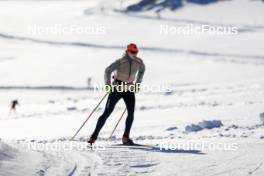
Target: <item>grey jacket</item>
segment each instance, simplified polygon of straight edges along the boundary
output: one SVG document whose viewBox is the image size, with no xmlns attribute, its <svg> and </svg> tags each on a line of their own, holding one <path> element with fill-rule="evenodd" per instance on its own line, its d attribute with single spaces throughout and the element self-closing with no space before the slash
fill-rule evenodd
<svg viewBox="0 0 264 176">
<path fill-rule="evenodd" d="M 111 85 L 111 74 L 114 70 L 115 71 L 114 78 L 118 80 L 129 83 L 133 83 L 133 81 L 135 81 L 136 74 L 137 74 L 137 78 L 135 83 L 141 83 L 144 75 L 145 70 L 145 66 L 143 62 L 140 58 L 131 58 L 126 52 L 123 57 L 117 60 L 105 69 L 105 84 Z"/>
</svg>

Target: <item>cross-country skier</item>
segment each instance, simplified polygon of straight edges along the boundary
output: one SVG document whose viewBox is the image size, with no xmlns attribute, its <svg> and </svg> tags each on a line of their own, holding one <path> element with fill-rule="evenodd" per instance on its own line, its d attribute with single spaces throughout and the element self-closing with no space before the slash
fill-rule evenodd
<svg viewBox="0 0 264 176">
<path fill-rule="evenodd" d="M 137 57 L 138 51 L 137 45 L 132 43 L 127 46 L 127 48 L 123 57 L 117 60 L 105 69 L 105 84 L 112 87 L 103 113 L 99 118 L 95 129 L 93 133 L 87 143 L 93 144 L 96 140 L 99 133 L 105 122 L 112 112 L 115 106 L 120 99 L 123 98 L 127 109 L 128 114 L 125 125 L 125 129 L 122 140 L 123 144 L 130 145 L 134 144 L 132 140 L 129 137 L 130 131 L 133 121 L 134 117 L 135 99 L 135 90 L 129 89 L 131 87 L 136 87 L 138 92 L 140 82 L 141 84 L 145 70 L 145 66 L 142 60 Z M 115 71 L 114 76 L 114 80 L 111 86 L 111 76 L 111 75 Z"/>
<path fill-rule="evenodd" d="M 9 114 L 9 116 L 12 112 L 16 113 L 16 106 L 20 104 L 19 103 L 18 100 L 15 100 L 11 101 L 11 105 L 10 103 L 11 108 Z"/>
</svg>

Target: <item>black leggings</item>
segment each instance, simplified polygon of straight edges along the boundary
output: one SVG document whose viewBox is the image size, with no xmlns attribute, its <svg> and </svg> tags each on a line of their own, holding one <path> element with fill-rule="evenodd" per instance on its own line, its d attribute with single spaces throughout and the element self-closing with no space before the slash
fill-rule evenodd
<svg viewBox="0 0 264 176">
<path fill-rule="evenodd" d="M 97 137 L 101 129 L 105 123 L 105 122 L 110 115 L 114 109 L 115 106 L 120 99 L 123 98 L 126 105 L 127 110 L 128 114 L 126 121 L 125 131 L 124 132 L 124 136 L 129 136 L 131 127 L 134 119 L 135 98 L 135 96 L 134 92 L 120 92 L 114 91 L 109 94 L 109 95 L 104 112 L 99 118 L 95 129 L 92 135 L 92 136 Z"/>
</svg>

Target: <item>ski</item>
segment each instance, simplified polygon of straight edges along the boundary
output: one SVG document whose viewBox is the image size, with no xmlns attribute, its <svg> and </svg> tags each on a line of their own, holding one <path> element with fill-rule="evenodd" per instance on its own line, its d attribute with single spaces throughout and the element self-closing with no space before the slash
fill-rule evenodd
<svg viewBox="0 0 264 176">
<path fill-rule="evenodd" d="M 130 145 L 128 144 L 115 144 L 111 146 L 113 146 L 128 147 L 149 147 L 150 148 L 157 147 L 157 145 L 153 145 L 141 144 L 135 143 Z"/>
</svg>

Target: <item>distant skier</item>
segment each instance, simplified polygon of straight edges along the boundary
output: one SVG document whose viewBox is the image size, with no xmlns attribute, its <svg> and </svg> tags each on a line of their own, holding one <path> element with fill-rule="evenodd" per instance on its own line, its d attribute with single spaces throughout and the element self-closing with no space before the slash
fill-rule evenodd
<svg viewBox="0 0 264 176">
<path fill-rule="evenodd" d="M 132 140 L 129 137 L 131 127 L 134 119 L 135 97 L 135 91 L 138 91 L 139 88 L 139 87 L 134 85 L 140 85 L 145 71 L 145 66 L 142 60 L 137 57 L 138 51 L 137 45 L 132 43 L 127 46 L 126 51 L 122 58 L 119 59 L 106 68 L 105 73 L 105 84 L 112 89 L 108 97 L 108 98 L 104 112 L 99 118 L 95 129 L 93 133 L 88 141 L 91 144 L 95 142 L 99 133 L 105 122 L 112 112 L 115 106 L 122 97 L 125 102 L 128 114 L 125 125 L 125 130 L 122 139 L 123 144 L 130 145 L 134 144 Z M 111 75 L 115 70 L 114 80 L 111 86 Z M 131 91 L 128 86 L 131 86 L 138 87 L 138 89 Z M 124 88 L 120 91 L 117 87 Z M 134 83 L 136 76 L 137 73 L 137 78 L 135 83 Z"/>
<path fill-rule="evenodd" d="M 12 112 L 16 113 L 16 106 L 19 105 L 19 104 L 18 100 L 15 100 L 11 101 L 11 105 L 10 103 L 11 108 L 9 114 L 13 113 Z"/>
</svg>

